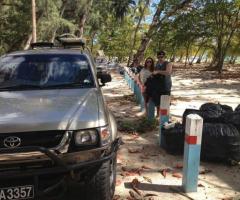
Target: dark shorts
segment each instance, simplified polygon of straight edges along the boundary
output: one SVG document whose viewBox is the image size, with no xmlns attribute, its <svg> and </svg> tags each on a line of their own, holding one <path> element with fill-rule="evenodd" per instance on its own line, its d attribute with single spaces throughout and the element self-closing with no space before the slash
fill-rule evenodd
<svg viewBox="0 0 240 200">
<path fill-rule="evenodd" d="M 161 95 L 171 95 L 171 91 L 166 91 L 168 92 L 161 92 L 160 94 L 158 93 L 153 94 L 152 99 L 153 103 L 154 101 L 155 106 L 160 106 L 160 103 Z"/>
</svg>

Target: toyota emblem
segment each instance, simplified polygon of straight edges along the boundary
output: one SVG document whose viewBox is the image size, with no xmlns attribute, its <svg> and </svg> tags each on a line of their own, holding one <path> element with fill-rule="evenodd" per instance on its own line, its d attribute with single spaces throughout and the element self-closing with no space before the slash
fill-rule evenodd
<svg viewBox="0 0 240 200">
<path fill-rule="evenodd" d="M 7 148 L 13 148 L 17 147 L 21 145 L 21 139 L 17 137 L 13 136 L 11 136 L 4 139 L 4 146 Z"/>
</svg>

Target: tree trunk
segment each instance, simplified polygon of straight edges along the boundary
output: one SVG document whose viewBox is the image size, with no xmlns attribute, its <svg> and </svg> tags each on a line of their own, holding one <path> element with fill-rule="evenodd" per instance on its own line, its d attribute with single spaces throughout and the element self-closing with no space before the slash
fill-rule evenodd
<svg viewBox="0 0 240 200">
<path fill-rule="evenodd" d="M 37 36 L 36 23 L 36 4 L 35 0 L 32 0 L 32 41 L 34 44 L 37 40 Z"/>
<path fill-rule="evenodd" d="M 91 37 L 91 47 L 90 48 L 92 53 L 93 50 L 94 40 L 96 33 L 97 32 L 93 32 L 92 36 Z"/>
<path fill-rule="evenodd" d="M 78 36 L 81 38 L 83 37 L 84 31 L 85 22 L 86 22 L 88 14 L 89 14 L 89 11 L 92 5 L 93 1 L 94 0 L 89 0 L 87 5 L 86 6 L 86 7 L 83 12 L 83 13 L 80 17 L 79 28 L 79 32 Z"/>
<path fill-rule="evenodd" d="M 204 44 L 204 40 L 203 38 L 201 45 L 200 43 L 199 47 L 196 52 L 193 58 L 189 64 L 192 65 L 196 57 Z"/>
<path fill-rule="evenodd" d="M 150 0 L 146 0 L 146 2 L 143 9 L 141 10 L 141 14 L 136 27 L 134 31 L 133 42 L 130 50 L 127 66 L 131 65 L 130 64 L 130 60 L 131 61 L 133 55 L 133 51 L 135 48 L 137 36 L 137 34 L 139 30 L 142 20 L 144 16 L 145 11 L 148 6 L 150 2 Z"/>
<path fill-rule="evenodd" d="M 206 47 L 203 51 L 203 52 L 199 57 L 196 63 L 200 64 L 202 61 L 202 59 L 206 51 Z"/>
<path fill-rule="evenodd" d="M 184 67 L 186 67 L 189 59 L 189 54 L 190 44 L 187 44 L 186 50 L 186 54 Z"/>
<path fill-rule="evenodd" d="M 59 14 L 62 19 L 63 14 L 64 14 L 67 2 L 68 1 L 64 0 L 62 3 L 62 5 L 60 9 L 60 14 Z M 58 25 L 53 31 L 51 39 L 51 42 L 54 42 L 56 35 L 57 32 L 59 28 Z"/>
<path fill-rule="evenodd" d="M 32 40 L 32 36 L 34 35 L 30 34 L 29 35 L 25 45 L 24 46 L 24 50 L 30 49 L 29 48 Z"/>
<path fill-rule="evenodd" d="M 158 4 L 157 8 L 150 26 L 149 27 L 148 31 L 144 37 L 141 42 L 141 44 L 136 54 L 136 56 L 140 62 L 143 59 L 144 55 L 145 52 L 150 43 L 152 38 L 156 33 L 156 32 L 160 30 L 163 22 L 165 21 L 170 17 L 175 14 L 178 10 L 182 9 L 190 3 L 193 1 L 191 0 L 185 0 L 181 3 L 171 9 L 171 10 L 164 14 L 164 15 L 161 19 L 160 17 L 165 8 L 165 4 L 166 2 L 165 0 L 161 0 Z"/>
<path fill-rule="evenodd" d="M 182 62 L 183 54 L 181 53 L 178 61 L 176 61 L 181 63 Z"/>
</svg>

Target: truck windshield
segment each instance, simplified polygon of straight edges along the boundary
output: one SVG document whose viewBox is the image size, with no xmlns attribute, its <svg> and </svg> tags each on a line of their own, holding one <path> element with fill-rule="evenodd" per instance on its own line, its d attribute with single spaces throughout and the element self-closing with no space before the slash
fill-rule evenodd
<svg viewBox="0 0 240 200">
<path fill-rule="evenodd" d="M 89 63 L 87 59 L 84 55 L 48 54 L 35 54 L 33 55 L 10 55 L 0 58 L 0 89 L 19 89 L 59 87 L 93 87 L 94 83 L 91 69 Z"/>
</svg>

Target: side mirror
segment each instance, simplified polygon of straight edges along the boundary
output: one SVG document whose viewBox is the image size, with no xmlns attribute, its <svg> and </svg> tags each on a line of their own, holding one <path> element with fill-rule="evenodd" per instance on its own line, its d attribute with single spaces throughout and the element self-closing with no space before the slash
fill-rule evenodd
<svg viewBox="0 0 240 200">
<path fill-rule="evenodd" d="M 110 74 L 106 73 L 97 73 L 97 78 L 100 79 L 102 85 L 99 86 L 103 86 L 106 84 L 104 83 L 111 82 L 112 78 Z"/>
</svg>

